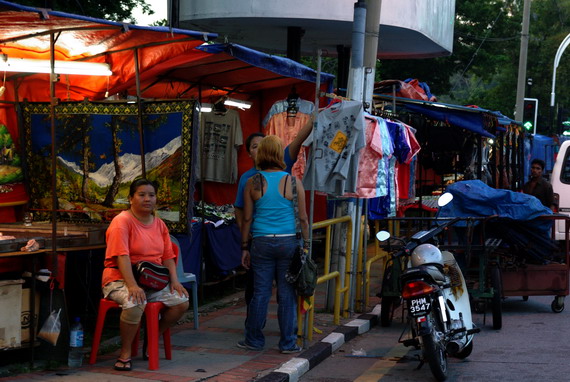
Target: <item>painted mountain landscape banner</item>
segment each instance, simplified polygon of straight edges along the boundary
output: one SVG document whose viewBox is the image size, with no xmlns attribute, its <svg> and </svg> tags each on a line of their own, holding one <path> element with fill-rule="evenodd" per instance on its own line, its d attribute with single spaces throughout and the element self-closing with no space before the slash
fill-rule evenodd
<svg viewBox="0 0 570 382">
<path fill-rule="evenodd" d="M 186 232 L 188 227 L 190 182 L 193 177 L 192 170 L 193 126 L 197 126 L 194 101 L 143 103 L 142 118 L 142 137 L 139 129 L 137 105 L 124 103 L 59 103 L 55 109 L 56 188 L 58 217 L 62 220 L 96 222 L 110 221 L 116 214 L 127 208 L 129 184 L 135 179 L 143 175 L 143 153 L 147 178 L 158 183 L 158 204 L 156 213 L 164 220 L 172 232 Z M 32 206 L 36 220 L 50 220 L 52 204 L 52 183 L 51 158 L 52 145 L 50 107 L 47 103 L 27 103 L 23 109 L 23 114 L 26 142 L 27 175 L 29 179 Z"/>
</svg>

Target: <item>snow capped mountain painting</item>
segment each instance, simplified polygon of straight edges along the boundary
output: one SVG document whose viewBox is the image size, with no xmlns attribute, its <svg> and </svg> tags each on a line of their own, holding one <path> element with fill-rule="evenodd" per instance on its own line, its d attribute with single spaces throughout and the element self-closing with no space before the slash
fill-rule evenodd
<svg viewBox="0 0 570 382">
<path fill-rule="evenodd" d="M 181 138 L 179 135 L 163 147 L 156 150 L 145 155 L 145 160 L 146 172 L 150 171 L 158 166 L 165 160 L 175 153 L 181 146 Z M 137 154 L 127 153 L 121 155 L 119 161 L 122 167 L 123 177 L 122 182 L 129 182 L 133 180 L 142 173 L 141 156 Z M 89 178 L 101 187 L 106 187 L 110 186 L 115 175 L 115 170 L 113 162 L 102 164 L 95 172 L 89 172 Z M 80 175 L 82 174 L 81 170 L 78 164 L 66 160 L 61 157 L 57 157 L 61 164 Z"/>
<path fill-rule="evenodd" d="M 52 169 L 51 162 L 52 142 L 56 141 L 56 186 L 58 219 L 97 222 L 109 222 L 115 215 L 128 206 L 129 187 L 133 180 L 143 175 L 141 152 L 141 140 L 144 147 L 144 176 L 157 184 L 157 213 L 165 222 L 171 232 L 187 232 L 189 215 L 190 185 L 194 169 L 193 156 L 193 133 L 199 124 L 195 101 L 189 100 L 146 102 L 142 105 L 142 121 L 137 104 L 116 103 L 60 102 L 56 108 L 56 123 L 55 136 L 52 136 L 50 113 L 50 105 L 46 103 L 28 103 L 23 107 L 26 144 L 25 151 L 30 182 L 30 197 L 32 208 L 46 210 L 52 208 Z M 49 212 L 37 217 L 46 220 L 52 219 Z"/>
</svg>

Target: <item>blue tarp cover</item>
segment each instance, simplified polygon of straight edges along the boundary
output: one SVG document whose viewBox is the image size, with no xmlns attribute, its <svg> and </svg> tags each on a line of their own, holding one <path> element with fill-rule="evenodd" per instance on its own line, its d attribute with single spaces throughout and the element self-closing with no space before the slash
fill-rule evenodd
<svg viewBox="0 0 570 382">
<path fill-rule="evenodd" d="M 485 217 L 495 215 L 500 218 L 504 218 L 523 221 L 531 220 L 543 215 L 548 215 L 553 214 L 551 210 L 543 205 L 538 199 L 533 196 L 518 192 L 508 190 L 491 188 L 480 180 L 469 180 L 457 182 L 448 186 L 446 191 L 451 193 L 454 197 L 451 203 L 441 208 L 439 213 L 439 217 Z"/>
<path fill-rule="evenodd" d="M 481 112 L 466 111 L 455 109 L 413 104 L 404 104 L 405 108 L 425 115 L 436 120 L 445 121 L 452 125 L 457 126 L 484 136 L 493 138 L 495 136 L 484 129 L 484 118 Z"/>
<path fill-rule="evenodd" d="M 306 66 L 288 58 L 268 54 L 245 47 L 238 44 L 228 43 L 223 44 L 213 44 L 209 45 L 205 44 L 196 48 L 206 52 L 215 54 L 224 52 L 242 61 L 254 66 L 269 70 L 280 75 L 311 82 L 316 82 L 316 71 Z M 321 72 L 321 83 L 328 83 L 329 87 L 328 91 L 332 91 L 332 87 L 334 75 Z"/>
<path fill-rule="evenodd" d="M 547 136 L 538 134 L 533 135 L 532 143 L 531 160 L 536 158 L 541 159 L 545 161 L 545 173 L 551 172 L 553 168 L 554 155 L 558 152 L 559 146 L 552 137 Z"/>
</svg>

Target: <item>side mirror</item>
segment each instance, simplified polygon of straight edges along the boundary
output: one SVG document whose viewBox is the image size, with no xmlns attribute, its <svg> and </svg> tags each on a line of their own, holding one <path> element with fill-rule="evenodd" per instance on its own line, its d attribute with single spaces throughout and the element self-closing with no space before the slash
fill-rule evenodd
<svg viewBox="0 0 570 382">
<path fill-rule="evenodd" d="M 442 207 L 448 204 L 453 200 L 453 196 L 451 193 L 447 192 L 443 194 L 438 198 L 437 203 L 439 207 Z"/>
<path fill-rule="evenodd" d="M 377 240 L 381 242 L 388 240 L 390 237 L 391 236 L 389 232 L 385 231 L 379 231 L 376 235 Z"/>
</svg>

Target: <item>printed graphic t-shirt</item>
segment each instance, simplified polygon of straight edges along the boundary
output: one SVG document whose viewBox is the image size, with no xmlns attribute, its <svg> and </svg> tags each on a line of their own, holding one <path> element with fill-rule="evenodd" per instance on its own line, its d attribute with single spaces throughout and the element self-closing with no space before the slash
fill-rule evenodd
<svg viewBox="0 0 570 382">
<path fill-rule="evenodd" d="M 315 151 L 315 161 L 309 161 L 303 180 L 303 184 L 307 190 L 316 190 L 339 196 L 347 192 L 352 193 L 356 192 L 358 170 L 359 152 L 365 145 L 363 105 L 358 101 L 342 101 L 325 109 L 318 114 L 316 128 L 303 144 L 307 145 L 312 144 Z M 316 166 L 315 177 L 315 185 L 311 181 L 312 166 Z"/>
<path fill-rule="evenodd" d="M 200 179 L 203 171 L 203 180 L 225 183 L 236 183 L 238 175 L 238 168 L 237 164 L 238 152 L 237 148 L 243 144 L 243 139 L 239 115 L 236 110 L 230 109 L 225 114 L 207 113 L 202 115 L 200 130 L 200 146 L 201 148 L 199 164 L 197 171 L 197 178 Z"/>
</svg>

